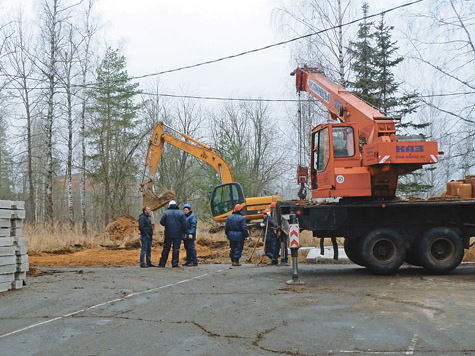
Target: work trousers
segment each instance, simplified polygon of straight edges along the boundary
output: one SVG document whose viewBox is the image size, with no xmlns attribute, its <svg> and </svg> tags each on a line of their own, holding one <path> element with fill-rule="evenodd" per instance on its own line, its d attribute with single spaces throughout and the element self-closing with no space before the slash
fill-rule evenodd
<svg viewBox="0 0 475 356">
<path fill-rule="evenodd" d="M 277 263 L 279 254 L 278 246 L 279 240 L 275 237 L 271 237 L 273 238 L 267 238 L 266 240 L 265 249 L 264 251 L 266 256 L 270 258 L 272 262 Z"/>
<path fill-rule="evenodd" d="M 159 265 L 164 267 L 166 264 L 169 254 L 171 246 L 173 245 L 172 256 L 172 267 L 177 267 L 179 262 L 179 253 L 181 242 L 181 238 L 175 239 L 166 237 L 164 241 L 164 243 Z"/>
<path fill-rule="evenodd" d="M 286 263 L 288 262 L 288 255 L 287 242 L 288 238 L 287 235 L 283 234 L 279 237 L 276 250 L 277 259 L 280 251 L 281 262 Z"/>
<path fill-rule="evenodd" d="M 188 239 L 184 239 L 184 245 L 186 252 L 186 264 L 196 264 L 198 263 L 197 258 L 197 254 L 195 246 L 195 241 L 196 240 L 187 238 Z"/>
<path fill-rule="evenodd" d="M 140 261 L 140 265 L 151 265 L 151 257 L 152 237 L 150 236 L 141 236 L 140 238 L 141 244 Z"/>
<path fill-rule="evenodd" d="M 244 240 L 240 240 L 236 241 L 230 241 L 230 255 L 231 261 L 237 261 L 241 257 L 244 244 Z"/>
</svg>

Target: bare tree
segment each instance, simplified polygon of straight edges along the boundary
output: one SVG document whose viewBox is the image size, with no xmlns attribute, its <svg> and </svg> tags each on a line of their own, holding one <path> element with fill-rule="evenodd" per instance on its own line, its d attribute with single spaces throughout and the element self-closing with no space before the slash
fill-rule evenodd
<svg viewBox="0 0 475 356">
<path fill-rule="evenodd" d="M 475 24 L 473 17 L 475 6 L 473 2 L 461 0 L 437 0 L 424 11 L 419 11 L 413 15 L 418 20 L 419 26 L 409 26 L 407 33 L 413 52 L 411 56 L 414 66 L 425 73 L 427 78 L 433 78 L 433 86 L 445 93 L 462 93 L 462 95 L 454 95 L 446 97 L 442 100 L 435 101 L 430 96 L 421 98 L 424 104 L 438 112 L 438 117 L 434 123 L 441 131 L 437 133 L 442 150 L 446 153 L 441 160 L 441 164 L 447 163 L 450 167 L 450 174 L 441 179 L 459 179 L 461 175 L 469 174 L 475 165 L 475 155 L 473 147 L 473 138 L 475 134 L 475 104 L 473 92 L 475 88 L 475 46 L 473 40 L 473 34 L 475 30 Z"/>
<path fill-rule="evenodd" d="M 60 0 L 53 0 L 49 1 L 45 0 L 43 3 L 44 25 L 42 31 L 45 44 L 45 54 L 48 58 L 46 63 L 47 67 L 42 69 L 47 79 L 48 86 L 47 99 L 47 112 L 44 127 L 46 138 L 46 149 L 47 155 L 45 189 L 46 204 L 45 208 L 46 212 L 45 218 L 51 224 L 54 218 L 53 213 L 53 179 L 54 175 L 53 156 L 54 105 L 54 99 L 56 91 L 56 77 L 58 57 L 58 49 L 60 38 L 60 34 L 62 21 L 60 17 L 60 9 L 59 4 Z"/>
<path fill-rule="evenodd" d="M 16 21 L 12 25 L 12 34 L 9 40 L 6 44 L 8 54 L 2 69 L 9 79 L 9 84 L 12 88 L 11 91 L 13 98 L 21 101 L 26 122 L 26 171 L 28 186 L 28 192 L 27 207 L 29 210 L 28 217 L 36 222 L 36 215 L 35 182 L 33 164 L 33 121 L 35 120 L 38 110 L 38 96 L 34 95 L 35 88 L 41 83 L 32 79 L 37 73 L 31 53 L 35 52 L 31 47 L 33 37 L 25 31 L 22 13 L 20 12 Z"/>
<path fill-rule="evenodd" d="M 354 1 L 350 0 L 301 0 L 290 2 L 289 6 L 278 8 L 274 12 L 282 28 L 282 32 L 298 35 L 317 32 L 330 27 L 331 30 L 308 37 L 304 46 L 300 40 L 294 48 L 294 57 L 296 62 L 316 66 L 325 71 L 328 76 L 344 86 L 349 76 L 350 69 L 349 65 L 350 57 L 347 50 L 351 28 L 340 26 L 349 20 L 353 12 L 352 6 Z"/>
<path fill-rule="evenodd" d="M 81 83 L 82 85 L 80 97 L 81 102 L 80 123 L 81 158 L 81 162 L 80 169 L 81 173 L 80 190 L 80 197 L 81 205 L 80 209 L 81 213 L 81 224 L 83 233 L 87 235 L 86 204 L 86 158 L 87 154 L 85 133 L 86 129 L 86 112 L 88 100 L 88 93 L 86 87 L 87 77 L 91 70 L 90 58 L 91 52 L 91 42 L 97 30 L 92 21 L 92 12 L 94 4 L 94 0 L 89 0 L 87 6 L 84 18 L 85 18 L 84 28 L 79 30 L 82 38 L 80 45 L 79 63 L 81 68 Z"/>
<path fill-rule="evenodd" d="M 65 179 L 67 187 L 68 220 L 71 227 L 74 227 L 74 214 L 73 203 L 72 180 L 73 153 L 74 131 L 74 126 L 75 122 L 73 115 L 73 99 L 76 95 L 77 89 L 73 82 L 75 78 L 78 74 L 76 69 L 77 63 L 77 45 L 75 41 L 73 25 L 68 23 L 68 29 L 64 47 L 58 54 L 60 60 L 61 66 L 59 69 L 61 74 L 58 79 L 61 86 L 65 91 L 64 95 L 66 100 L 65 107 L 65 111 L 67 130 L 67 137 L 66 141 L 67 147 L 66 172 Z"/>
</svg>

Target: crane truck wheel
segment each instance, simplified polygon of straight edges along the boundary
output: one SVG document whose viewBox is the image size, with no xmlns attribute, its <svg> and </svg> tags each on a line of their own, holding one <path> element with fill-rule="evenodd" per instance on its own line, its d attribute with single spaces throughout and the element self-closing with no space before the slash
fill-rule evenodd
<svg viewBox="0 0 475 356">
<path fill-rule="evenodd" d="M 406 256 L 406 249 L 403 240 L 398 232 L 392 229 L 386 228 L 380 228 L 372 231 L 365 236 L 361 242 L 361 258 L 367 268 L 374 273 L 384 275 L 395 273 L 404 261 Z"/>
<path fill-rule="evenodd" d="M 344 249 L 345 253 L 347 256 L 352 262 L 361 266 L 365 266 L 362 260 L 359 248 L 360 248 L 359 243 L 359 239 L 353 238 L 354 239 L 346 238 L 345 237 L 344 244 Z"/>
<path fill-rule="evenodd" d="M 453 229 L 446 227 L 435 227 L 425 232 L 418 246 L 418 251 L 422 266 L 430 272 L 439 274 L 446 273 L 456 268 L 462 261 L 464 254 L 464 248 L 462 239 Z"/>
</svg>

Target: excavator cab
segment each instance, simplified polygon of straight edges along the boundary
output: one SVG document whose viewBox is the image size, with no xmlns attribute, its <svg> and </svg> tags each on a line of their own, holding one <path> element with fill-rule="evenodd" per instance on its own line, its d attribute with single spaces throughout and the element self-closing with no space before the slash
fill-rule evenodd
<svg viewBox="0 0 475 356">
<path fill-rule="evenodd" d="M 232 212 L 236 204 L 242 204 L 246 201 L 244 194 L 242 186 L 236 182 L 231 182 L 233 183 L 228 183 L 215 186 L 211 195 L 210 202 L 211 210 L 213 217 L 216 217 L 228 213 Z"/>
</svg>

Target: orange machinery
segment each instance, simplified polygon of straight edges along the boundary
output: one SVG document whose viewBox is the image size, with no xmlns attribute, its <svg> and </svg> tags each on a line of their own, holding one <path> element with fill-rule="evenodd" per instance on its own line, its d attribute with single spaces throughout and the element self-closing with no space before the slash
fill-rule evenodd
<svg viewBox="0 0 475 356">
<path fill-rule="evenodd" d="M 228 163 L 216 152 L 209 146 L 185 134 L 172 129 L 171 127 L 166 127 L 182 137 L 182 139 L 169 134 L 165 134 L 164 127 L 164 123 L 160 122 L 155 128 L 149 141 L 145 164 L 145 170 L 148 166 L 147 179 L 140 184 L 144 200 L 144 205 L 154 206 L 158 208 L 163 206 L 163 202 L 169 201 L 168 196 L 156 197 L 153 191 L 153 184 L 165 142 L 191 155 L 213 167 L 216 171 L 220 179 L 222 184 L 215 186 L 210 196 L 210 207 L 214 220 L 218 222 L 222 222 L 226 221 L 227 216 L 232 213 L 235 204 L 241 204 L 243 207 L 242 213 L 245 217 L 247 221 L 258 220 L 262 219 L 262 211 L 268 207 L 271 202 L 282 200 L 278 195 L 255 197 L 246 197 L 242 187 L 239 183 L 234 181 L 232 172 Z"/>
<path fill-rule="evenodd" d="M 311 160 L 310 175 L 312 198 L 339 197 L 394 197 L 399 176 L 421 168 L 423 164 L 438 163 L 438 144 L 434 141 L 399 141 L 396 136 L 396 126 L 394 120 L 387 117 L 342 87 L 328 80 L 321 72 L 305 67 L 299 68 L 291 74 L 296 76 L 296 87 L 298 92 L 306 91 L 325 105 L 330 114 L 332 122 L 316 126 L 311 132 Z"/>
</svg>

